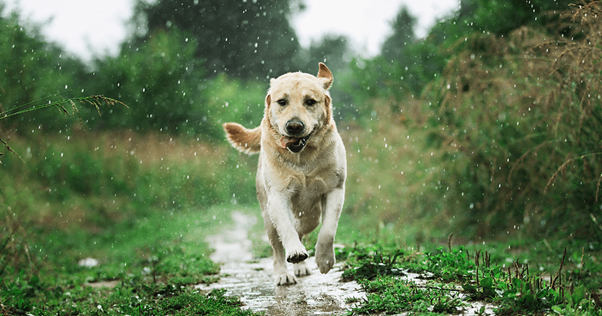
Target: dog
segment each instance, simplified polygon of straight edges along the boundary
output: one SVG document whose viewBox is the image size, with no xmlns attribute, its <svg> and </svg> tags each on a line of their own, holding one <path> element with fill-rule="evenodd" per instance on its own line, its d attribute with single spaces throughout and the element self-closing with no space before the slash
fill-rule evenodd
<svg viewBox="0 0 602 316">
<path fill-rule="evenodd" d="M 264 116 L 259 127 L 248 129 L 237 123 L 223 123 L 227 139 L 234 148 L 248 154 L 259 153 L 256 188 L 266 231 L 273 249 L 273 262 L 276 285 L 289 285 L 298 283 L 296 277 L 310 275 L 310 269 L 304 260 L 309 256 L 302 242 L 303 237 L 313 231 L 322 222 L 315 250 L 316 263 L 321 273 L 326 274 L 335 263 L 334 240 L 345 196 L 346 165 L 346 152 L 333 117 L 332 100 L 328 91 L 333 81 L 332 73 L 325 64 L 320 63 L 317 76 L 305 73 L 288 73 L 270 81 L 270 87 L 266 96 Z M 294 263 L 294 274 L 289 273 L 286 262 Z"/>
</svg>

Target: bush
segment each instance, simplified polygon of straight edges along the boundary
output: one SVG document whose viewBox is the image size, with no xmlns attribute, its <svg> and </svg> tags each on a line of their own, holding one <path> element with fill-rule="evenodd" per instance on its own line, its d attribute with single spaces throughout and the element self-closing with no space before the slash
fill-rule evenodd
<svg viewBox="0 0 602 316">
<path fill-rule="evenodd" d="M 53 44 L 45 42 L 36 26 L 27 25 L 20 21 L 20 16 L 14 13 L 9 17 L 4 17 L 3 7 L 0 2 L 0 69 L 4 72 L 0 78 L 0 113 L 19 105 L 23 105 L 39 100 L 43 101 L 49 96 L 81 89 L 80 82 L 85 70 L 83 63 L 76 59 L 67 56 L 64 51 Z M 34 129 L 52 128 L 57 130 L 65 127 L 66 122 L 69 126 L 73 121 L 58 120 L 56 111 L 51 110 L 47 111 L 40 111 L 3 119 L 2 123 L 4 127 L 12 126 L 17 127 L 21 134 Z"/>
<path fill-rule="evenodd" d="M 428 95 L 434 115 L 430 119 L 432 146 L 445 152 L 440 163 L 446 167 L 440 175 L 441 183 L 451 189 L 443 198 L 445 210 L 456 216 L 457 223 L 479 236 L 501 234 L 510 230 L 527 229 L 530 233 L 573 234 L 583 237 L 595 237 L 597 228 L 591 218 L 600 213 L 599 190 L 602 168 L 602 104 L 599 97 L 602 79 L 597 63 L 602 55 L 590 47 L 599 47 L 602 43 L 597 35 L 602 27 L 600 18 L 585 18 L 595 16 L 590 10 L 599 10 L 599 3 L 594 3 L 590 6 L 559 14 L 563 27 L 570 23 L 574 32 L 570 40 L 563 36 L 553 37 L 535 29 L 524 27 L 515 30 L 508 39 L 486 34 L 475 34 L 466 41 L 462 40 L 456 46 L 454 56 L 447 65 L 443 75 L 444 79 L 432 85 Z M 575 17 L 575 23 L 565 17 Z"/>
</svg>

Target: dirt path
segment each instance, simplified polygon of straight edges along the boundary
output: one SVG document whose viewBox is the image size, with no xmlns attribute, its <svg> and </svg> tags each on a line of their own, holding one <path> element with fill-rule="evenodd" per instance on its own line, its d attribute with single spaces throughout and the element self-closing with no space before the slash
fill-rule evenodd
<svg viewBox="0 0 602 316">
<path fill-rule="evenodd" d="M 272 258 L 266 258 L 255 262 L 251 252 L 252 244 L 248 237 L 249 230 L 256 222 L 256 218 L 237 212 L 233 212 L 232 216 L 234 223 L 232 228 L 218 235 L 208 238 L 208 242 L 216 251 L 211 257 L 215 262 L 222 263 L 220 282 L 207 286 L 200 285 L 196 287 L 206 290 L 217 288 L 227 289 L 227 294 L 240 297 L 246 308 L 256 311 L 265 311 L 267 315 L 343 315 L 352 305 L 345 303 L 345 298 L 352 297 L 364 298 L 365 294 L 359 290 L 359 285 L 355 282 L 340 283 L 341 273 L 337 264 L 328 274 L 320 274 L 313 257 L 308 259 L 309 265 L 312 269 L 312 275 L 298 278 L 298 285 L 275 287 L 273 280 Z"/>
<path fill-rule="evenodd" d="M 339 282 L 342 274 L 339 263 L 327 274 L 320 274 L 315 263 L 314 256 L 307 259 L 312 271 L 310 276 L 298 278 L 298 284 L 289 286 L 274 286 L 272 258 L 265 258 L 258 261 L 254 259 L 251 252 L 252 242 L 248 237 L 249 231 L 257 221 L 254 217 L 238 212 L 232 212 L 233 224 L 231 228 L 218 235 L 210 236 L 207 240 L 216 251 L 212 254 L 211 260 L 222 264 L 220 282 L 210 285 L 198 285 L 197 288 L 205 290 L 216 289 L 227 289 L 227 295 L 238 296 L 247 308 L 257 312 L 264 311 L 269 316 L 326 315 L 344 315 L 353 305 L 345 302 L 346 298 L 354 297 L 362 299 L 366 297 L 356 282 Z M 459 315 L 478 315 L 481 307 L 485 307 L 485 315 L 493 315 L 494 305 L 477 302 L 472 302 L 459 311 Z M 420 279 L 418 274 L 407 273 L 399 279 L 408 279 L 420 284 L 426 284 L 425 279 Z M 292 271 L 292 266 L 288 268 Z"/>
</svg>

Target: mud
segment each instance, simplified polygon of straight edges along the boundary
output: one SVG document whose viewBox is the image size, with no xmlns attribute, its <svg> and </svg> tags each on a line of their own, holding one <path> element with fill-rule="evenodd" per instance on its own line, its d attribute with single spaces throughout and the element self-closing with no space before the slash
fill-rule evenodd
<svg viewBox="0 0 602 316">
<path fill-rule="evenodd" d="M 312 270 L 312 275 L 297 278 L 299 284 L 287 286 L 274 286 L 272 259 L 266 258 L 254 261 L 251 251 L 252 243 L 248 237 L 248 231 L 255 223 L 255 218 L 241 213 L 234 212 L 232 216 L 234 221 L 233 227 L 216 236 L 212 236 L 207 240 L 215 251 L 210 259 L 221 264 L 221 278 L 219 282 L 208 286 L 202 285 L 196 286 L 202 290 L 217 289 L 227 289 L 227 295 L 238 296 L 245 305 L 244 308 L 248 308 L 254 311 L 263 311 L 268 315 L 344 315 L 352 305 L 345 302 L 347 298 L 365 298 L 365 294 L 360 291 L 360 286 L 355 282 L 340 282 L 341 274 L 340 265 L 336 265 L 328 274 L 320 274 L 313 256 L 306 260 Z M 292 271 L 292 265 L 288 268 Z"/>
<path fill-rule="evenodd" d="M 207 241 L 215 251 L 210 259 L 222 264 L 221 269 L 220 281 L 211 285 L 199 285 L 195 287 L 203 290 L 220 289 L 225 289 L 230 296 L 239 296 L 245 308 L 258 312 L 263 311 L 267 315 L 275 316 L 320 315 L 345 315 L 355 303 L 346 303 L 346 299 L 351 298 L 366 299 L 366 294 L 361 289 L 357 282 L 341 282 L 340 264 L 337 264 L 328 274 L 321 274 L 317 268 L 314 257 L 307 259 L 312 272 L 309 276 L 297 278 L 299 284 L 287 286 L 274 286 L 272 259 L 268 258 L 254 260 L 251 250 L 252 244 L 248 237 L 249 230 L 256 222 L 255 218 L 235 211 L 232 215 L 235 225 L 218 235 L 209 237 Z M 477 302 L 470 302 L 458 315 L 477 315 L 483 306 L 485 315 L 493 315 L 494 305 Z M 420 279 L 418 274 L 407 273 L 402 279 L 410 279 L 418 285 L 426 285 L 426 280 Z M 292 272 L 292 264 L 288 268 Z"/>
</svg>

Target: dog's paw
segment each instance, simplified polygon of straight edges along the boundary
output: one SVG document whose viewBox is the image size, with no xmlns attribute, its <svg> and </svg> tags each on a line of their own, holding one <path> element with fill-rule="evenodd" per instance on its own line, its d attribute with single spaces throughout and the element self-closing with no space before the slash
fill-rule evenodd
<svg viewBox="0 0 602 316">
<path fill-rule="evenodd" d="M 290 285 L 297 284 L 297 281 L 294 275 L 287 273 L 276 275 L 275 279 L 275 283 L 277 286 Z"/>
<path fill-rule="evenodd" d="M 294 265 L 294 274 L 299 277 L 309 275 L 311 274 L 310 270 L 306 262 L 301 262 L 299 263 Z"/>
<path fill-rule="evenodd" d="M 308 254 L 304 247 L 302 249 L 288 253 L 287 254 L 287 259 L 286 257 L 287 262 L 294 263 L 298 263 L 303 261 L 308 258 Z"/>
<path fill-rule="evenodd" d="M 324 274 L 330 271 L 336 262 L 334 248 L 332 244 L 328 246 L 321 246 L 319 242 L 316 248 L 316 263 L 321 273 Z"/>
</svg>

